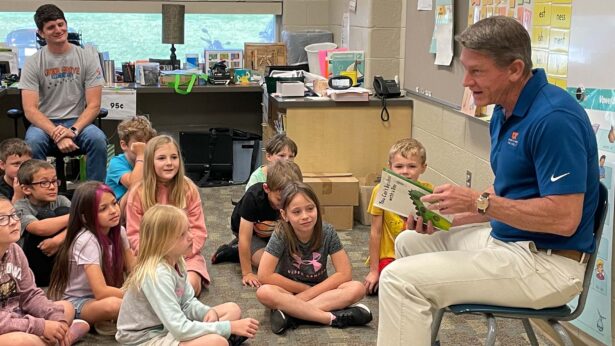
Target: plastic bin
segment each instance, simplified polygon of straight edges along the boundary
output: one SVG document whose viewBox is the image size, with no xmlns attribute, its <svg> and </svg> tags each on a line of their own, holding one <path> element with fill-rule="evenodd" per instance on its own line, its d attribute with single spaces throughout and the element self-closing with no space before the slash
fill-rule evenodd
<svg viewBox="0 0 615 346">
<path fill-rule="evenodd" d="M 287 47 L 287 64 L 292 65 L 307 63 L 307 55 L 304 48 L 309 45 L 317 43 L 328 42 L 333 42 L 333 33 L 325 30 L 304 30 L 295 32 L 287 31 L 283 31 L 281 36 L 283 41 Z"/>
<path fill-rule="evenodd" d="M 257 167 L 261 165 L 262 159 L 261 160 L 262 155 L 260 154 L 262 145 L 261 136 L 256 134 L 242 131 L 234 129 L 232 137 L 233 139 L 233 164 L 232 179 L 233 183 L 245 183 L 249 179 L 250 175 Z"/>
<path fill-rule="evenodd" d="M 329 42 L 319 43 L 309 45 L 304 48 L 307 53 L 308 61 L 309 68 L 311 73 L 321 75 L 321 68 L 319 60 L 319 56 L 318 54 L 320 50 L 329 50 L 337 48 L 337 44 Z"/>
</svg>

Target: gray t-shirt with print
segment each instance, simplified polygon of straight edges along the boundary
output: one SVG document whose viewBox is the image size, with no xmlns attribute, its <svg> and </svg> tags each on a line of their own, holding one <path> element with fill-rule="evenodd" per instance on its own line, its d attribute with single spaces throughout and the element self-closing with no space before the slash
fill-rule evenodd
<svg viewBox="0 0 615 346">
<path fill-rule="evenodd" d="M 71 207 L 71 202 L 66 197 L 62 195 L 58 195 L 56 201 L 41 205 L 36 205 L 32 204 L 28 198 L 25 198 L 17 201 L 14 205 L 15 209 L 22 212 L 21 221 L 21 234 L 20 245 L 23 244 L 23 238 L 26 227 L 31 223 L 39 220 L 37 216 L 44 212 L 46 214 L 52 214 L 55 209 L 59 207 Z"/>
<path fill-rule="evenodd" d="M 329 223 L 323 223 L 323 242 L 320 248 L 314 252 L 310 250 L 312 244 L 306 244 L 298 243 L 299 255 L 291 255 L 289 250 L 286 244 L 285 235 L 277 232 L 274 232 L 269 241 L 265 251 L 278 258 L 279 260 L 276 270 L 277 273 L 289 279 L 313 286 L 327 279 L 327 257 L 343 249 L 341 242 L 334 228 Z"/>
<path fill-rule="evenodd" d="M 27 59 L 20 78 L 19 89 L 31 90 L 37 92 L 39 96 L 39 110 L 50 119 L 69 119 L 79 117 L 85 108 L 85 90 L 89 88 L 104 85 L 104 80 L 98 55 L 95 49 L 90 47 L 84 48 L 70 44 L 70 49 L 66 54 L 57 55 L 50 52 L 46 46 Z"/>
</svg>

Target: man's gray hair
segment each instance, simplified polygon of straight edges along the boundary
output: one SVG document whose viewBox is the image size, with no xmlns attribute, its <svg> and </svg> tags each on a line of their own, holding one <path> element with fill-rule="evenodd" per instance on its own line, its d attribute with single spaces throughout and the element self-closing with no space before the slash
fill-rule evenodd
<svg viewBox="0 0 615 346">
<path fill-rule="evenodd" d="M 455 36 L 455 40 L 461 44 L 464 48 L 475 50 L 488 55 L 494 59 L 496 65 L 500 67 L 507 67 L 514 61 L 518 59 L 524 62 L 525 66 L 524 71 L 524 75 L 528 75 L 531 71 L 532 67 L 531 52 L 531 40 L 529 34 L 525 28 L 513 18 L 502 16 L 493 16 L 481 20 L 467 28 L 460 34 Z"/>
</svg>

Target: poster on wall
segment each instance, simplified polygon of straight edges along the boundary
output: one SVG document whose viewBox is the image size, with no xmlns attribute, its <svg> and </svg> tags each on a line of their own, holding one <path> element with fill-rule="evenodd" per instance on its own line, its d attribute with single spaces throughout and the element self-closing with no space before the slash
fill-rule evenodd
<svg viewBox="0 0 615 346">
<path fill-rule="evenodd" d="M 584 0 L 581 6 L 575 1 L 570 12 L 561 7 L 560 1 L 554 1 L 551 7 L 546 6 L 546 13 L 550 12 L 553 18 L 553 5 L 560 19 L 570 19 L 570 29 L 567 37 L 557 27 L 549 31 L 550 41 L 560 41 L 569 36 L 569 47 L 567 54 L 566 90 L 579 101 L 588 113 L 596 138 L 599 152 L 598 157 L 600 172 L 599 180 L 608 188 L 608 210 L 598 253 L 598 257 L 594 268 L 587 301 L 582 315 L 571 323 L 600 342 L 609 345 L 613 345 L 612 320 L 613 246 L 615 176 L 615 74 L 612 68 L 612 58 L 615 54 L 615 48 L 612 44 L 612 34 L 615 30 L 615 23 L 609 19 L 615 17 L 615 7 L 603 0 Z M 554 70 L 562 64 L 555 63 Z M 549 57 L 548 63 L 554 60 Z"/>
<path fill-rule="evenodd" d="M 454 39 L 453 35 L 454 19 L 453 10 L 454 0 L 437 0 L 435 13 L 434 28 L 430 49 L 430 53 L 436 54 L 434 64 L 439 65 L 448 66 L 451 64 L 453 56 L 453 47 Z"/>
</svg>

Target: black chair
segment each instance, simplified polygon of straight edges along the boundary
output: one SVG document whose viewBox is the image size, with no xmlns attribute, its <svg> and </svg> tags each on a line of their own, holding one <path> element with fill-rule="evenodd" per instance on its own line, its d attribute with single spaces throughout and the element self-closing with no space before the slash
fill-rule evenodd
<svg viewBox="0 0 615 346">
<path fill-rule="evenodd" d="M 432 325 L 432 345 L 440 343 L 436 341 L 444 311 L 448 310 L 457 315 L 462 314 L 483 314 L 487 319 L 488 330 L 485 345 L 494 345 L 496 338 L 496 317 L 522 320 L 525 330 L 531 345 L 539 345 L 529 319 L 538 319 L 547 321 L 561 339 L 564 346 L 573 346 L 573 342 L 563 326 L 558 322 L 575 320 L 583 311 L 593 274 L 603 227 L 607 212 L 608 192 L 606 187 L 600 182 L 599 187 L 599 202 L 594 217 L 594 236 L 596 244 L 595 250 L 590 256 L 585 272 L 582 292 L 579 296 L 577 305 L 573 312 L 567 304 L 557 307 L 540 309 L 520 308 L 478 304 L 460 304 L 452 305 L 445 309 L 439 310 L 434 317 L 434 321 Z"/>
<path fill-rule="evenodd" d="M 66 192 L 67 188 L 66 179 L 65 158 L 70 157 L 75 157 L 85 154 L 80 149 L 67 153 L 61 152 L 57 147 L 53 147 L 47 154 L 47 156 L 51 156 L 55 158 L 56 173 L 57 177 L 60 182 L 57 189 L 61 192 Z M 9 109 L 6 114 L 14 123 L 14 133 L 15 137 L 19 137 L 18 128 L 18 121 L 21 119 L 26 130 L 30 125 L 30 123 L 25 116 L 24 111 L 21 109 L 13 108 L 15 109 Z M 108 110 L 104 108 L 100 108 L 97 118 L 97 124 L 100 129 L 102 129 L 102 119 L 108 115 Z"/>
</svg>

